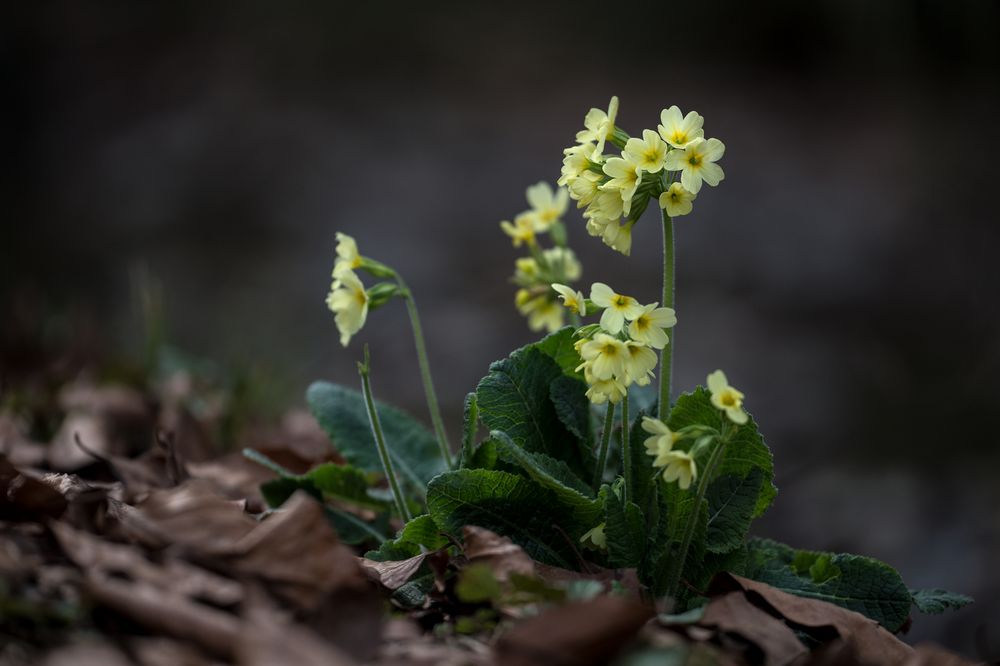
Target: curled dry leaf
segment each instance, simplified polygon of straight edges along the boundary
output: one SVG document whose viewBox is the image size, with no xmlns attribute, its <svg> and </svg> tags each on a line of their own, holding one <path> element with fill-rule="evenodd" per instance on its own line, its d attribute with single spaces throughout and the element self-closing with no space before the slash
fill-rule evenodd
<svg viewBox="0 0 1000 666">
<path fill-rule="evenodd" d="M 38 521 L 59 516 L 66 510 L 67 501 L 63 495 L 51 486 L 35 478 L 26 475 L 11 464 L 4 456 L 0 455 L 0 520 L 16 522 L 23 521 Z"/>
<path fill-rule="evenodd" d="M 653 608 L 625 598 L 613 596 L 600 596 L 584 602 L 575 602 L 548 608 L 539 615 L 517 624 L 502 636 L 496 645 L 497 663 L 503 666 L 552 666 L 565 665 L 580 666 L 606 664 L 630 642 L 641 628 L 653 615 Z"/>
<path fill-rule="evenodd" d="M 791 663 L 808 652 L 793 632 L 784 622 L 749 602 L 742 592 L 737 591 L 714 598 L 709 602 L 699 623 L 702 626 L 713 627 L 721 631 L 737 634 L 759 648 L 763 654 L 765 666 L 784 666 Z"/>
<path fill-rule="evenodd" d="M 502 582 L 509 580 L 511 574 L 519 574 L 532 577 L 535 573 L 535 563 L 520 546 L 515 545 L 509 538 L 500 536 L 486 529 L 474 526 L 464 526 L 463 531 L 463 538 L 465 545 L 465 555 L 471 563 L 483 563 L 488 565 L 492 570 L 497 581 Z"/>
<path fill-rule="evenodd" d="M 379 583 L 389 590 L 396 590 L 408 581 L 428 557 L 429 553 L 421 553 L 415 556 L 399 561 L 376 561 L 361 557 L 357 559 L 361 567 L 371 579 Z"/>
</svg>

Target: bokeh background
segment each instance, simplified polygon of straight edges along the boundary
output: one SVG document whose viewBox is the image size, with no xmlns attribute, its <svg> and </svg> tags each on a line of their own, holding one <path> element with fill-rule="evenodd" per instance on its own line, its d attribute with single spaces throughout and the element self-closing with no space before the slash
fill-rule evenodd
<svg viewBox="0 0 1000 666">
<path fill-rule="evenodd" d="M 59 340 L 109 356 L 142 349 L 144 332 L 134 294 L 152 281 L 162 289 L 166 336 L 175 346 L 223 363 L 251 368 L 282 405 L 301 404 L 303 390 L 314 377 L 354 384 L 362 342 L 372 344 L 377 394 L 424 416 L 419 379 L 402 307 L 380 309 L 350 349 L 341 349 L 325 300 L 337 229 L 356 236 L 363 252 L 400 269 L 417 294 L 428 335 L 432 362 L 452 433 L 458 432 L 461 401 L 494 359 L 535 338 L 512 308 L 514 251 L 497 224 L 522 210 L 526 185 L 557 178 L 562 154 L 589 108 L 621 96 L 620 125 L 634 133 L 657 124 L 659 109 L 674 104 L 703 113 L 708 134 L 726 142 L 725 182 L 702 191 L 692 215 L 677 222 L 679 295 L 675 389 L 690 389 L 718 366 L 742 389 L 775 454 L 779 497 L 755 531 L 803 547 L 861 552 L 894 564 L 912 587 L 943 587 L 974 595 L 978 603 L 956 614 L 917 618 L 909 639 L 932 639 L 971 655 L 1000 655 L 1000 489 L 997 478 L 1000 350 L 996 176 L 1000 5 L 990 1 L 909 0 L 748 3 L 608 3 L 583 0 L 569 4 L 247 2 L 197 3 L 26 3 L 5 9 L 0 48 L 4 95 L 0 315 L 4 373 L 30 368 L 32 342 Z M 634 231 L 634 255 L 627 260 L 587 236 L 575 210 L 566 219 L 588 283 L 600 279 L 650 302 L 659 292 L 659 230 L 652 209 Z"/>
</svg>

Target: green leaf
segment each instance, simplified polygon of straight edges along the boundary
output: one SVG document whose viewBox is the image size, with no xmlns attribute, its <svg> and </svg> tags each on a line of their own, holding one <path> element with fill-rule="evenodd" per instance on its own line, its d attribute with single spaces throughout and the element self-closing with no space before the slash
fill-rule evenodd
<svg viewBox="0 0 1000 666">
<path fill-rule="evenodd" d="M 624 502 L 620 495 L 623 485 L 619 482 L 607 493 L 605 527 L 609 561 L 613 567 L 638 567 L 643 560 L 647 544 L 645 519 L 639 507 L 631 502 Z"/>
<path fill-rule="evenodd" d="M 826 601 L 861 613 L 878 622 L 891 632 L 897 632 L 908 619 L 910 606 L 914 600 L 897 571 L 885 563 L 863 556 L 797 550 L 774 541 L 762 539 L 752 539 L 748 543 L 747 577 L 799 596 Z"/>
<path fill-rule="evenodd" d="M 498 457 L 508 463 L 515 465 L 542 486 L 554 491 L 562 501 L 581 513 L 581 521 L 589 519 L 591 513 L 595 518 L 600 514 L 600 509 L 593 497 L 592 489 L 571 471 L 565 463 L 540 453 L 531 453 L 515 445 L 507 435 L 500 431 L 493 431 L 490 438 L 495 441 Z"/>
<path fill-rule="evenodd" d="M 761 516 L 772 502 L 777 491 L 773 484 L 773 459 L 752 418 L 746 424 L 739 426 L 729 442 L 724 456 L 716 471 L 718 475 L 734 474 L 745 478 L 752 469 L 756 468 L 761 471 L 763 480 L 761 490 L 756 500 L 752 516 L 754 518 Z M 723 413 L 710 403 L 710 394 L 705 388 L 700 387 L 693 392 L 681 395 L 677 400 L 667 422 L 669 427 L 675 431 L 690 425 L 702 424 L 720 430 L 722 423 Z"/>
<path fill-rule="evenodd" d="M 497 599 L 501 596 L 502 591 L 491 567 L 484 563 L 476 563 L 468 566 L 460 572 L 455 588 L 455 593 L 459 600 L 466 603 L 482 603 Z"/>
<path fill-rule="evenodd" d="M 493 363 L 487 376 L 481 380 L 476 391 L 481 420 L 489 429 L 503 431 L 518 446 L 534 453 L 542 453 L 565 462 L 579 476 L 587 476 L 588 459 L 579 439 L 562 423 L 550 398 L 550 384 L 563 373 L 554 360 L 538 349 L 537 343 L 517 350 L 506 359 Z"/>
<path fill-rule="evenodd" d="M 760 468 L 754 467 L 744 476 L 733 474 L 727 474 L 717 477 L 710 482 L 706 492 L 706 498 L 708 502 L 708 517 L 706 535 L 706 547 L 709 552 L 721 554 L 729 552 L 743 545 L 750 526 L 763 481 L 763 474 Z"/>
<path fill-rule="evenodd" d="M 671 566 L 678 557 L 685 529 L 693 516 L 696 496 L 693 487 L 687 491 L 681 490 L 676 483 L 667 483 L 659 476 L 656 483 L 656 515 L 655 526 L 651 533 L 649 547 L 640 569 L 640 578 L 658 597 L 666 593 L 667 577 Z M 693 586 L 704 581 L 708 574 L 702 565 L 706 555 L 706 535 L 708 516 L 708 501 L 702 500 L 681 574 L 682 578 Z M 687 587 L 682 585 L 679 591 L 678 607 L 684 606 L 690 593 Z"/>
<path fill-rule="evenodd" d="M 957 610 L 974 602 L 973 597 L 936 588 L 929 589 L 910 590 L 912 602 L 922 613 L 931 614 L 939 614 L 951 610 Z"/>
<path fill-rule="evenodd" d="M 573 335 L 574 327 L 565 327 L 547 336 L 533 345 L 540 351 L 554 360 L 565 375 L 582 380 L 584 376 L 575 369 L 583 362 L 574 346 L 576 341 Z"/>
<path fill-rule="evenodd" d="M 479 411 L 476 393 L 472 392 L 467 394 L 464 402 L 463 419 L 464 426 L 463 428 L 462 451 L 460 463 L 459 467 L 466 467 L 470 464 L 474 454 L 475 441 L 479 423 Z"/>
<path fill-rule="evenodd" d="M 641 509 L 646 516 L 650 514 L 656 475 L 652 463 L 653 458 L 646 453 L 644 443 L 649 434 L 642 429 L 642 418 L 648 414 L 640 409 L 631 426 L 630 437 L 631 461 L 623 461 L 623 470 L 631 465 L 632 496 L 631 500 Z"/>
<path fill-rule="evenodd" d="M 364 555 L 368 559 L 379 561 L 394 561 L 406 559 L 417 555 L 420 551 L 420 545 L 430 550 L 436 550 L 449 544 L 448 539 L 442 535 L 437 525 L 431 517 L 425 514 L 411 519 L 397 534 L 395 538 L 387 540 L 376 550 L 369 551 Z"/>
<path fill-rule="evenodd" d="M 371 431 L 363 398 L 360 392 L 326 382 L 315 382 L 307 390 L 307 401 L 311 411 L 332 441 L 336 449 L 354 466 L 369 472 L 383 472 Z M 376 401 L 376 406 L 393 463 L 402 483 L 421 496 L 425 494 L 427 481 L 445 469 L 434 435 L 414 419 L 400 410 Z"/>
<path fill-rule="evenodd" d="M 449 533 L 458 534 L 465 525 L 476 525 L 510 538 L 536 560 L 565 568 L 575 568 L 576 558 L 574 544 L 593 524 L 583 524 L 572 508 L 559 501 L 556 493 L 529 479 L 502 471 L 475 469 L 463 469 L 443 473 L 434 478 L 428 486 L 428 510 L 436 524 Z"/>
<path fill-rule="evenodd" d="M 334 527 L 341 541 L 349 545 L 356 545 L 374 542 L 381 544 L 386 541 L 386 536 L 377 528 L 351 513 L 324 505 L 324 511 L 328 520 Z"/>
</svg>

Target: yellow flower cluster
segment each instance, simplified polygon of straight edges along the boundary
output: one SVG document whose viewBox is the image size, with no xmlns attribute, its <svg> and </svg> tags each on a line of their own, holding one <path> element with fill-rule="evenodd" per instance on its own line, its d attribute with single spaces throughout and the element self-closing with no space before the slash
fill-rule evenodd
<svg viewBox="0 0 1000 666">
<path fill-rule="evenodd" d="M 617 293 L 606 284 L 594 283 L 591 288 L 590 300 L 581 305 L 585 308 L 603 309 L 599 324 L 581 328 L 578 332 L 584 335 L 575 344 L 582 361 L 577 370 L 582 371 L 588 385 L 587 396 L 593 404 L 621 402 L 632 383 L 642 386 L 649 385 L 658 359 L 655 350 L 664 348 L 669 342 L 665 329 L 673 327 L 677 321 L 673 309 L 657 307 L 657 303 L 643 305 L 632 297 Z M 564 296 L 566 307 L 576 307 L 583 294 L 576 293 L 571 296 Z"/>
<path fill-rule="evenodd" d="M 704 182 L 715 187 L 725 176 L 718 163 L 726 148 L 717 138 L 704 139 L 703 116 L 692 111 L 684 115 L 676 105 L 662 111 L 657 130 L 643 129 L 641 137 L 631 137 L 617 125 L 618 99 L 613 96 L 607 111 L 591 108 L 584 120 L 585 129 L 576 135 L 577 145 L 565 149 L 559 185 L 566 187 L 579 208 L 583 208 L 588 233 L 601 238 L 605 244 L 627 256 L 631 251 L 632 229 L 651 199 L 655 199 L 669 218 L 691 213 L 694 201 Z M 619 156 L 603 154 L 608 142 L 622 150 Z"/>
<path fill-rule="evenodd" d="M 326 300 L 327 307 L 335 314 L 335 320 L 340 336 L 340 343 L 346 347 L 352 336 L 362 328 L 366 320 L 369 308 L 369 296 L 363 284 L 355 271 L 362 263 L 362 258 L 358 251 L 356 241 L 350 236 L 338 232 L 336 236 L 338 243 L 336 249 L 337 258 L 332 273 L 333 282 Z"/>
<path fill-rule="evenodd" d="M 693 456 L 688 452 L 674 449 L 674 445 L 682 438 L 680 434 L 672 431 L 664 422 L 658 419 L 649 417 L 643 417 L 642 428 L 651 435 L 645 440 L 644 444 L 647 454 L 654 457 L 653 466 L 659 468 L 663 468 L 663 476 L 666 483 L 677 481 L 681 489 L 687 489 L 693 480 L 697 478 L 697 465 Z"/>
<path fill-rule="evenodd" d="M 513 281 L 519 288 L 515 296 L 515 305 L 520 313 L 527 318 L 529 328 L 534 331 L 545 330 L 553 333 L 565 324 L 565 312 L 552 292 L 551 286 L 557 283 L 561 286 L 579 280 L 582 274 L 582 266 L 571 249 L 566 246 L 564 225 L 561 220 L 568 207 L 568 192 L 562 187 L 554 189 L 547 183 L 540 182 L 526 189 L 526 197 L 530 208 L 516 216 L 513 222 L 504 220 L 500 224 L 501 228 L 512 240 L 514 247 L 526 246 L 530 255 L 516 259 Z M 550 234 L 556 246 L 546 249 L 540 246 L 539 237 L 544 234 Z"/>
</svg>

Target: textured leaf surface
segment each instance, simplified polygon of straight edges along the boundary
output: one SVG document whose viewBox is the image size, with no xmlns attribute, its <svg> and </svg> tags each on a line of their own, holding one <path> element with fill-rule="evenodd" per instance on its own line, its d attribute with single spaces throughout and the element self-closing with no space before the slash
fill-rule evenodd
<svg viewBox="0 0 1000 666">
<path fill-rule="evenodd" d="M 591 525 L 582 523 L 572 508 L 559 501 L 555 493 L 532 480 L 502 471 L 475 469 L 465 469 L 442 473 L 428 485 L 428 507 L 431 518 L 445 531 L 458 534 L 465 525 L 475 525 L 508 537 L 523 548 L 532 557 L 542 562 L 566 568 L 574 568 L 576 557 L 567 536 L 574 544 Z"/>
<path fill-rule="evenodd" d="M 708 505 L 708 515 L 706 535 L 706 549 L 710 552 L 720 554 L 732 551 L 743 545 L 751 523 L 763 482 L 763 474 L 760 468 L 754 467 L 744 476 L 733 474 L 727 474 L 717 477 L 709 484 L 706 494 Z"/>
<path fill-rule="evenodd" d="M 534 345 L 537 349 L 554 360 L 565 375 L 581 380 L 583 379 L 583 375 L 575 369 L 583 362 L 574 346 L 576 340 L 573 336 L 574 329 L 570 327 L 566 327 L 547 336 Z"/>
<path fill-rule="evenodd" d="M 617 491 L 613 489 L 606 493 L 606 504 L 605 533 L 607 541 L 609 563 L 615 567 L 638 567 L 643 560 L 647 544 L 645 520 L 638 506 L 631 502 L 624 502 Z"/>
<path fill-rule="evenodd" d="M 550 398 L 555 408 L 558 418 L 565 427 L 580 440 L 587 443 L 589 449 L 594 437 L 593 428 L 593 421 L 591 417 L 591 404 L 586 395 L 586 386 L 581 380 L 562 375 L 553 380 L 550 385 Z"/>
<path fill-rule="evenodd" d="M 650 503 L 653 498 L 653 491 L 658 472 L 652 465 L 653 458 L 646 453 L 644 443 L 649 436 L 641 427 L 643 416 L 648 415 L 646 411 L 640 410 L 633 421 L 630 434 L 631 461 L 623 461 L 623 474 L 625 469 L 631 469 L 632 495 L 631 501 L 641 508 L 646 515 L 651 511 Z"/>
<path fill-rule="evenodd" d="M 280 506 L 297 490 L 304 490 L 318 499 L 336 499 L 359 506 L 376 510 L 384 510 L 388 508 L 386 503 L 371 497 L 368 493 L 369 486 L 368 477 L 365 473 L 352 466 L 332 463 L 322 463 L 303 475 L 286 476 L 266 482 L 261 487 L 262 495 L 269 506 L 274 507 Z"/>
<path fill-rule="evenodd" d="M 537 343 L 517 350 L 506 359 L 493 363 L 487 376 L 482 379 L 476 390 L 481 421 L 490 429 L 504 432 L 516 445 L 534 453 L 542 453 L 565 462 L 578 476 L 586 473 L 586 464 L 580 440 L 562 423 L 550 398 L 550 384 L 558 377 L 562 376 L 562 371 L 555 361 L 536 347 Z"/>
<path fill-rule="evenodd" d="M 773 460 L 770 451 L 764 442 L 752 417 L 747 424 L 739 427 L 728 445 L 724 456 L 716 471 L 719 476 L 733 474 L 744 477 L 754 468 L 760 469 L 763 478 L 761 490 L 754 507 L 753 516 L 755 518 L 763 514 L 773 500 L 778 491 L 773 484 Z M 680 395 L 671 412 L 668 422 L 669 427 L 673 430 L 696 424 L 703 424 L 717 429 L 721 428 L 723 414 L 710 403 L 710 394 L 705 388 L 700 387 L 693 392 Z"/>
<path fill-rule="evenodd" d="M 358 392 L 339 385 L 317 381 L 307 390 L 307 401 L 311 411 L 331 439 L 335 447 L 352 465 L 366 471 L 382 473 L 382 469 L 370 427 L 362 395 Z M 429 480 L 445 469 L 434 435 L 408 414 L 377 401 L 376 406 L 393 463 L 401 482 L 422 496 Z"/>
<path fill-rule="evenodd" d="M 910 590 L 913 603 L 921 612 L 929 614 L 939 614 L 951 610 L 957 610 L 973 602 L 972 597 L 940 589 Z"/>
<path fill-rule="evenodd" d="M 748 542 L 747 577 L 799 596 L 823 600 L 861 613 L 878 622 L 891 632 L 897 632 L 907 620 L 912 598 L 901 577 L 893 568 L 877 560 L 862 556 L 798 550 L 771 540 L 755 539 Z M 824 555 L 829 560 L 815 571 L 803 568 L 803 563 L 820 561 Z M 840 573 L 829 577 L 832 566 Z"/>
</svg>

